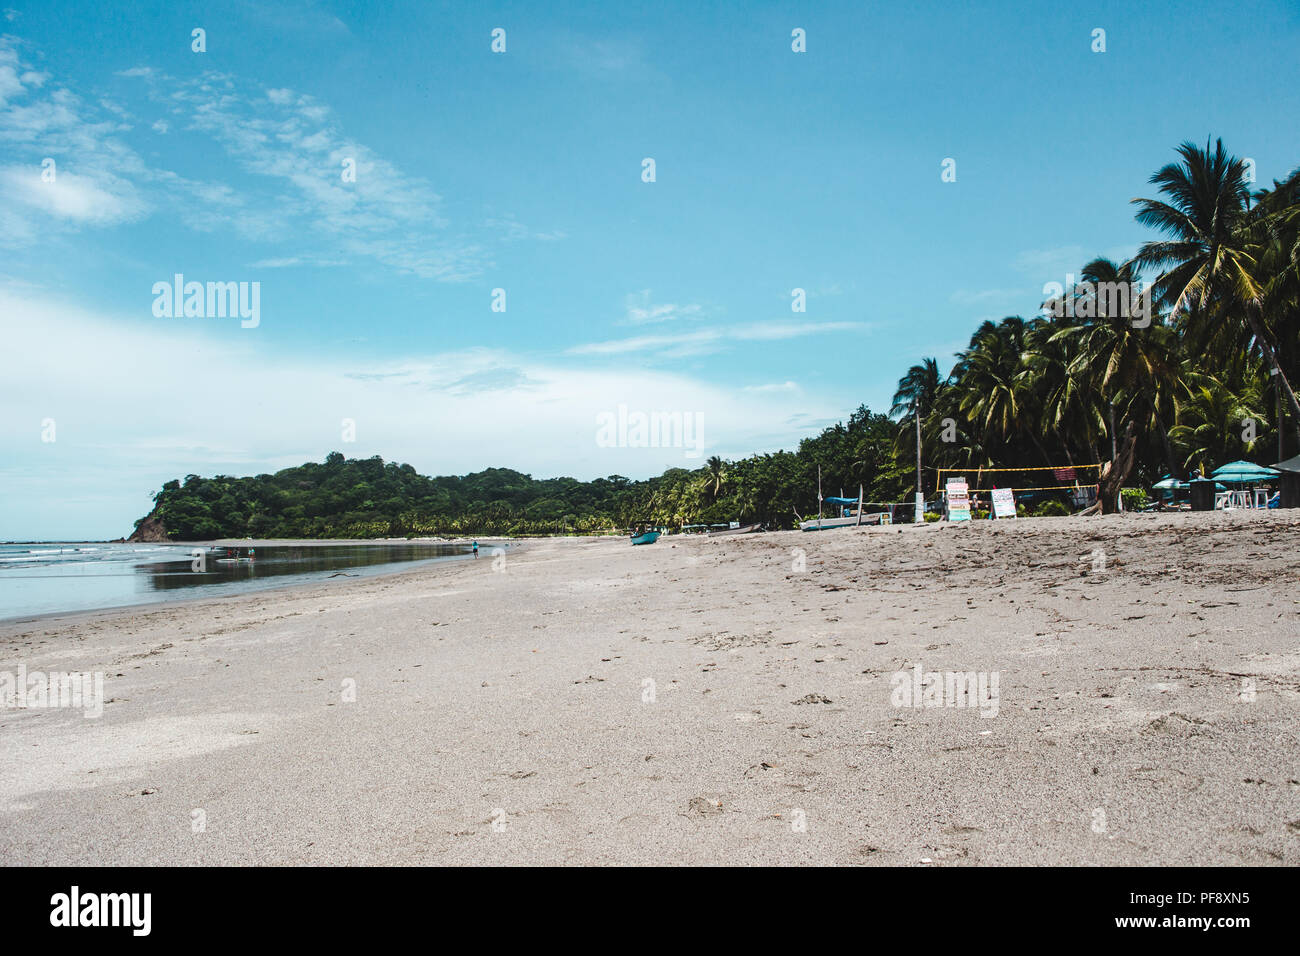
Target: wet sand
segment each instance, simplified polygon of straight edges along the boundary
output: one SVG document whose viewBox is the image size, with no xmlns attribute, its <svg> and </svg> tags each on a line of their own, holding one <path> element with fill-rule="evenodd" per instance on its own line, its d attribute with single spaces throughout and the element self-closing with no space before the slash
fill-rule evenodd
<svg viewBox="0 0 1300 956">
<path fill-rule="evenodd" d="M 663 540 L 633 549 L 624 538 L 533 541 L 495 562 L 492 555 L 370 579 L 339 578 L 294 590 L 0 626 L 0 670 L 104 672 L 106 705 L 99 720 L 65 709 L 0 710 L 0 860 L 7 864 L 805 863 L 916 865 L 1009 864 L 1295 864 L 1300 861 L 1300 513 L 1139 515 Z M 898 707 L 892 673 L 921 670 L 998 675 L 997 716 L 969 707 Z"/>
</svg>

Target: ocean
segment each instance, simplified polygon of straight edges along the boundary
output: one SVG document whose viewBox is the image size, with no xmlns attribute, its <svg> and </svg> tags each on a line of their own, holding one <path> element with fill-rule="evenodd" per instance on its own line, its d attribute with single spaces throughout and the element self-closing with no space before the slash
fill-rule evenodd
<svg viewBox="0 0 1300 956">
<path fill-rule="evenodd" d="M 257 546 L 250 559 L 248 546 L 241 544 L 237 560 L 220 548 L 165 544 L 73 542 L 23 543 L 0 543 L 0 621 L 44 615 L 237 594 L 327 579 L 331 577 L 374 575 L 412 564 L 471 558 L 469 545 L 413 542 L 338 544 L 281 544 Z"/>
</svg>

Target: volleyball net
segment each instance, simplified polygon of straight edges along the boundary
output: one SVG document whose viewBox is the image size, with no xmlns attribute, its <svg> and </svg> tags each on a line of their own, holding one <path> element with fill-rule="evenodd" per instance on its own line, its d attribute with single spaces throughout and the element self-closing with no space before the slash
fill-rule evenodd
<svg viewBox="0 0 1300 956">
<path fill-rule="evenodd" d="M 1017 496 L 1029 498 L 1044 497 L 1056 494 L 1068 494 L 1078 505 L 1084 498 L 1095 497 L 1099 490 L 1100 463 L 1079 465 L 1023 467 L 1019 468 L 975 467 L 934 469 L 936 473 L 935 495 L 942 495 L 950 478 L 964 477 L 968 485 L 968 494 L 989 493 L 995 490 L 1012 490 Z"/>
</svg>

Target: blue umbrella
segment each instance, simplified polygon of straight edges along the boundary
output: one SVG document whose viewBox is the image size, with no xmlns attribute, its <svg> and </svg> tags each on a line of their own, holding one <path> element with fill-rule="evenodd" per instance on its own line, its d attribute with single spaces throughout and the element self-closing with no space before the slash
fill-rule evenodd
<svg viewBox="0 0 1300 956">
<path fill-rule="evenodd" d="M 1276 470 L 1264 467 L 1248 461 L 1240 460 L 1223 465 L 1213 473 L 1212 477 L 1217 481 L 1234 484 L 1244 484 L 1264 482 L 1276 478 L 1280 474 Z"/>
</svg>

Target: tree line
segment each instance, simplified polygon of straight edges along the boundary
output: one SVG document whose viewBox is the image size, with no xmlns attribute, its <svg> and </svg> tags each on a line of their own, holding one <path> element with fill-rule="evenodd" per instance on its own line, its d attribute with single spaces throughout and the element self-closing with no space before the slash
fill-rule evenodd
<svg viewBox="0 0 1300 956">
<path fill-rule="evenodd" d="M 1150 177 L 1158 197 L 1134 199 L 1136 221 L 1157 233 L 1127 262 L 1098 258 L 1081 265 L 1078 283 L 1055 291 L 1029 319 L 1013 316 L 981 324 L 946 375 L 935 358 L 924 358 L 903 374 L 887 415 L 860 407 L 843 421 L 784 450 L 728 461 L 716 456 L 697 469 L 673 468 L 645 481 L 614 475 L 585 482 L 568 477 L 541 479 L 498 467 L 463 476 L 423 477 L 410 465 L 331 454 L 324 461 L 248 478 L 195 476 L 164 484 L 152 512 L 174 539 L 504 535 L 604 532 L 643 523 L 666 526 L 733 521 L 787 527 L 818 510 L 817 489 L 854 498 L 860 485 L 868 502 L 909 502 L 916 488 L 916 422 L 919 417 L 924 453 L 923 491 L 935 498 L 938 468 L 985 469 L 1114 463 L 1102 483 L 1102 507 L 1112 510 L 1122 484 L 1149 484 L 1167 473 L 1180 477 L 1239 458 L 1271 463 L 1282 448 L 1300 452 L 1300 408 L 1293 387 L 1300 364 L 1300 171 L 1253 192 L 1252 166 L 1217 143 L 1179 145 L 1177 158 Z M 1048 492 L 1027 497 L 1043 513 L 1064 512 L 1070 499 Z"/>
</svg>

